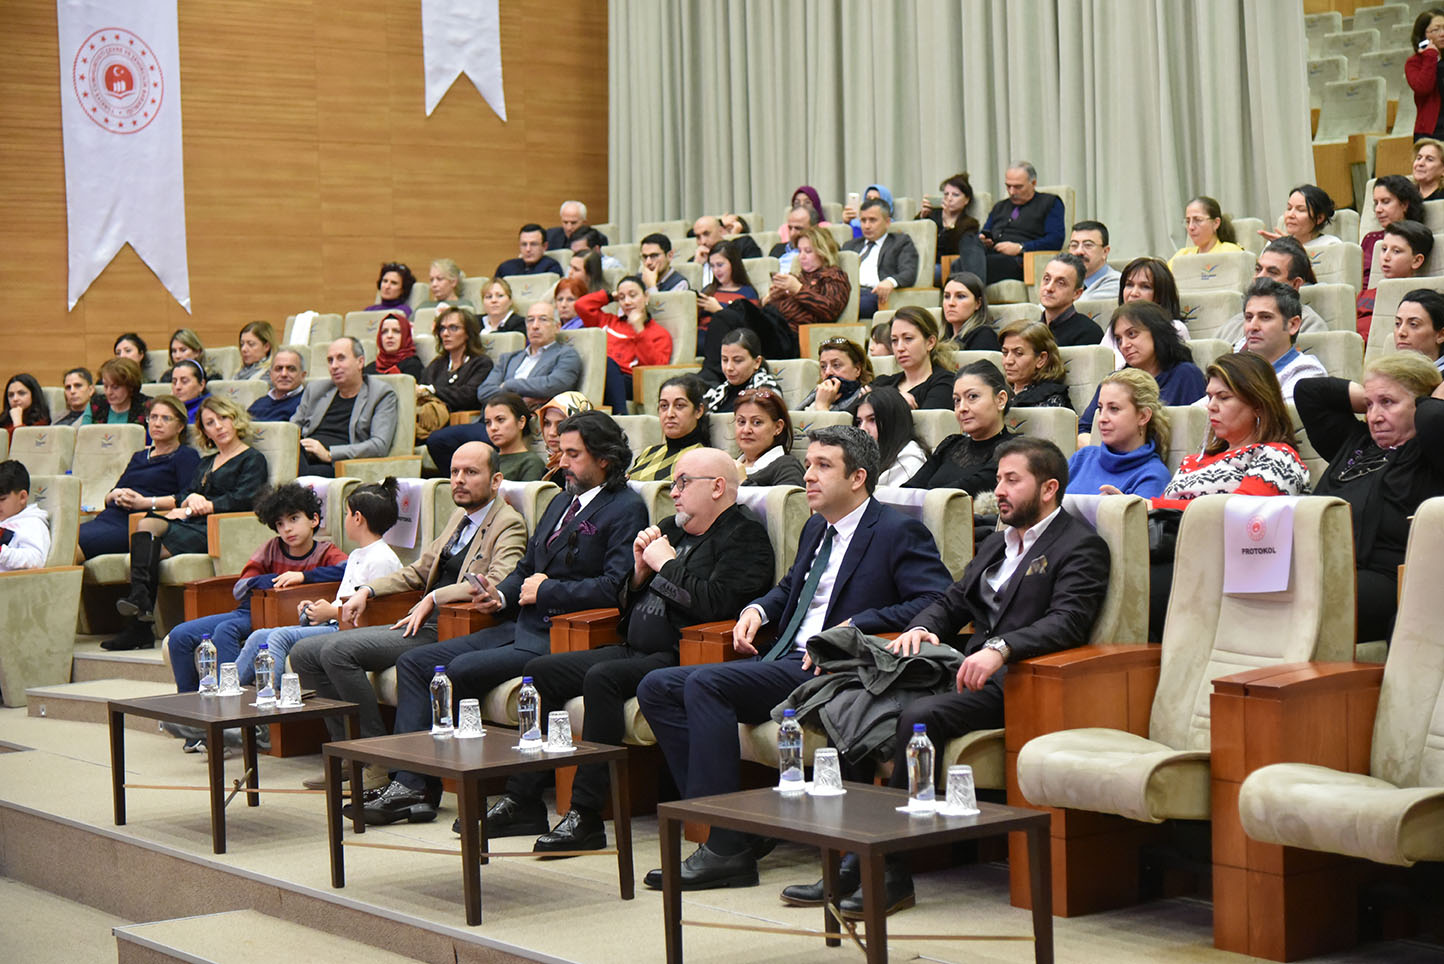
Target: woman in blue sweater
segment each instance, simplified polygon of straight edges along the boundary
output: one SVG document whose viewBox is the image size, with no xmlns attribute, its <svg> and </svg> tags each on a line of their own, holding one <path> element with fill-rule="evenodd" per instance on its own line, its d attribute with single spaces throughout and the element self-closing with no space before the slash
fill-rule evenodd
<svg viewBox="0 0 1444 964">
<path fill-rule="evenodd" d="M 1189 405 L 1203 397 L 1206 383 L 1203 373 L 1193 362 L 1191 351 L 1175 330 L 1166 310 L 1151 302 L 1135 301 L 1119 306 L 1113 313 L 1110 328 L 1127 367 L 1145 372 L 1154 378 L 1163 405 Z M 1080 446 L 1088 444 L 1084 438 L 1091 430 L 1100 397 L 1097 392 L 1079 420 Z"/>
<path fill-rule="evenodd" d="M 1081 446 L 1069 461 L 1069 491 L 1079 494 L 1134 494 L 1149 498 L 1161 495 L 1171 478 L 1171 473 L 1164 460 L 1169 445 L 1170 429 L 1168 417 L 1157 383 L 1151 375 L 1137 368 L 1124 368 L 1107 376 L 1101 384 L 1096 402 L 1096 421 L 1101 444 Z"/>
</svg>

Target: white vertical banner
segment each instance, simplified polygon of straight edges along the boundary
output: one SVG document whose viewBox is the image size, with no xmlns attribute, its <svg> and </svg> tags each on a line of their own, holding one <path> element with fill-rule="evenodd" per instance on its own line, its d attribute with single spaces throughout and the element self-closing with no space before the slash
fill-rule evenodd
<svg viewBox="0 0 1444 964">
<path fill-rule="evenodd" d="M 503 121 L 507 119 L 502 77 L 499 13 L 499 0 L 422 0 L 421 5 L 425 85 L 425 110 L 428 117 L 460 73 L 466 74 L 483 98 Z"/>
<path fill-rule="evenodd" d="M 186 244 L 176 0 L 57 0 L 63 143 L 66 181 L 69 261 L 68 304 L 71 309 L 127 241 L 184 309 L 191 311 Z"/>
</svg>

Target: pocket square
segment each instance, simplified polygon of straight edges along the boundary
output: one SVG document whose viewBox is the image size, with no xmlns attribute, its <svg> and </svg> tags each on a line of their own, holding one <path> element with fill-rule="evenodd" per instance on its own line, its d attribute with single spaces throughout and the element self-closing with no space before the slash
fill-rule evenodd
<svg viewBox="0 0 1444 964">
<path fill-rule="evenodd" d="M 1029 576 L 1037 574 L 1045 574 L 1048 567 L 1048 561 L 1046 555 L 1041 555 L 1031 562 L 1024 575 Z"/>
</svg>

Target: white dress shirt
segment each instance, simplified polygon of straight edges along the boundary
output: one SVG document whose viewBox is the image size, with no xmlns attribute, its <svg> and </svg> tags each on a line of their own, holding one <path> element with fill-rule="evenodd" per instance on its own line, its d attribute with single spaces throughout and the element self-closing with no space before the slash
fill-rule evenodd
<svg viewBox="0 0 1444 964">
<path fill-rule="evenodd" d="M 863 288 L 873 288 L 879 284 L 878 265 L 881 249 L 886 237 L 875 242 L 869 242 L 864 239 L 863 249 L 859 251 L 860 258 L 859 277 L 859 285 Z M 871 250 L 867 248 L 871 243 Z"/>
<path fill-rule="evenodd" d="M 1004 530 L 1005 550 L 1003 560 L 984 574 L 984 579 L 995 596 L 1007 585 L 1023 558 L 1061 511 L 1061 506 L 1023 532 L 1014 526 Z"/>
</svg>

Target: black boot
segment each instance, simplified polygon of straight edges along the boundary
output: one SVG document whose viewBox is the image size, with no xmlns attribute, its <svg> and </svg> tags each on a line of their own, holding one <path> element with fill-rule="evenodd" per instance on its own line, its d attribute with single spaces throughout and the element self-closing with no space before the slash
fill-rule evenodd
<svg viewBox="0 0 1444 964">
<path fill-rule="evenodd" d="M 144 622 L 152 622 L 155 594 L 158 588 L 161 542 L 149 532 L 137 532 L 131 536 L 130 551 L 131 567 L 130 590 L 127 596 L 117 601 L 116 606 L 118 612 L 126 616 L 133 616 Z"/>
<path fill-rule="evenodd" d="M 105 641 L 101 643 L 101 648 L 108 651 L 117 651 L 153 648 L 155 644 L 152 627 L 149 623 L 142 622 L 134 617 L 127 617 L 125 628 L 119 636 Z"/>
</svg>

